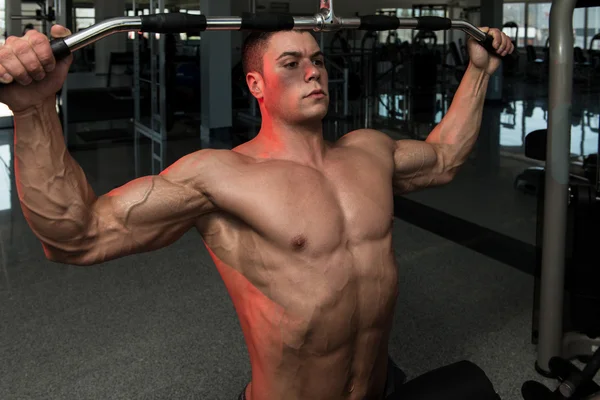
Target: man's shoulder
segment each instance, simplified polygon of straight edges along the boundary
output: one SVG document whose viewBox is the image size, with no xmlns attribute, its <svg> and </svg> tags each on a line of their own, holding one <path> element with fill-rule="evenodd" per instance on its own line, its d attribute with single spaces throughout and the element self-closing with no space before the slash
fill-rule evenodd
<svg viewBox="0 0 600 400">
<path fill-rule="evenodd" d="M 338 140 L 339 143 L 343 145 L 352 145 L 356 144 L 367 145 L 377 145 L 381 146 L 392 145 L 395 143 L 393 139 L 383 132 L 372 129 L 358 129 L 348 133 Z"/>
<path fill-rule="evenodd" d="M 202 149 L 187 155 L 182 159 L 186 159 L 191 163 L 209 166 L 213 164 L 224 164 L 228 165 L 247 164 L 252 162 L 253 158 L 234 150 L 224 149 Z"/>
<path fill-rule="evenodd" d="M 232 179 L 245 169 L 245 166 L 252 162 L 251 158 L 245 156 L 237 153 L 231 150 L 219 149 L 203 149 L 188 154 L 179 159 L 176 163 L 167 168 L 161 175 L 163 175 L 174 181 L 180 181 L 184 183 L 200 182 L 204 184 L 210 183 L 214 184 Z"/>
<path fill-rule="evenodd" d="M 372 154 L 381 155 L 392 154 L 395 147 L 395 141 L 386 134 L 377 130 L 369 129 L 360 129 L 348 133 L 338 140 L 337 145 L 341 147 L 348 147 L 360 149 L 368 152 Z"/>
<path fill-rule="evenodd" d="M 386 134 L 377 130 L 367 129 L 360 129 L 347 134 L 338 140 L 337 145 L 341 148 L 349 149 L 353 154 L 349 159 L 353 162 L 361 158 L 367 159 L 377 165 L 382 166 L 387 170 L 393 168 L 394 159 L 395 141 Z"/>
</svg>

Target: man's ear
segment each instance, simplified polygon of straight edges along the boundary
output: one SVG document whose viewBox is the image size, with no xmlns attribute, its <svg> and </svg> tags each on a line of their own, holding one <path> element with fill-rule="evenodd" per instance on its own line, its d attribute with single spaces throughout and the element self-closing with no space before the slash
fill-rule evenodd
<svg viewBox="0 0 600 400">
<path fill-rule="evenodd" d="M 261 99 L 264 95 L 263 90 L 264 92 L 264 81 L 262 77 L 259 73 L 255 72 L 251 72 L 246 75 L 246 81 L 251 94 L 257 99 Z"/>
</svg>

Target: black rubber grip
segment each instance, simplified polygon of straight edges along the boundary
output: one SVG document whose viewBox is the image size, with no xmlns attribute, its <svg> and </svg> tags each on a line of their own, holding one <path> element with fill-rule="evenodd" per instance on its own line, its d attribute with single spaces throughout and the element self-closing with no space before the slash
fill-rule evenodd
<svg viewBox="0 0 600 400">
<path fill-rule="evenodd" d="M 442 17 L 430 16 L 426 16 L 422 17 L 417 17 L 417 25 L 416 30 L 422 30 L 435 31 L 448 30 L 452 28 L 452 20 L 447 18 Z"/>
<path fill-rule="evenodd" d="M 360 17 L 361 22 L 358 29 L 362 30 L 373 31 L 377 31 L 394 30 L 398 29 L 400 25 L 400 21 L 397 17 L 381 15 L 369 15 Z"/>
<path fill-rule="evenodd" d="M 262 31 L 275 31 L 292 30 L 294 27 L 294 20 L 293 16 L 274 13 L 255 14 L 247 13 L 243 13 L 242 16 L 241 30 Z"/>
<path fill-rule="evenodd" d="M 486 34 L 486 37 L 484 41 L 483 42 L 479 42 L 480 45 L 486 49 L 489 53 L 494 54 L 496 53 L 496 49 L 493 46 L 494 39 L 493 36 L 489 35 Z"/>
<path fill-rule="evenodd" d="M 67 57 L 71 54 L 71 50 L 70 49 L 63 39 L 55 39 L 50 42 L 53 53 L 56 60 L 61 60 Z"/>
<path fill-rule="evenodd" d="M 179 33 L 205 31 L 207 27 L 206 15 L 200 15 L 181 13 L 166 13 L 164 14 L 158 14 L 142 16 L 141 19 L 142 21 L 141 32 L 160 33 Z"/>
<path fill-rule="evenodd" d="M 501 57 L 496 54 L 496 50 L 493 46 L 494 39 L 493 36 L 489 35 L 486 34 L 486 37 L 484 41 L 478 43 L 483 47 L 491 54 L 495 55 L 505 61 L 507 61 L 516 62 L 518 57 L 517 50 L 515 49 L 512 54 L 508 54 L 505 56 Z"/>
</svg>

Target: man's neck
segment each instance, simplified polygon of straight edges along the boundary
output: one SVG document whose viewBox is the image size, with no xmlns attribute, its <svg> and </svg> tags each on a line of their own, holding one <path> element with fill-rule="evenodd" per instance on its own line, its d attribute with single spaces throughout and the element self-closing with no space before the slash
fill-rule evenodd
<svg viewBox="0 0 600 400">
<path fill-rule="evenodd" d="M 263 119 L 261 129 L 257 137 L 263 148 L 264 152 L 270 156 L 284 159 L 300 163 L 317 167 L 321 166 L 324 158 L 327 147 L 323 137 L 323 132 L 322 121 L 315 121 L 310 123 L 294 125 L 276 121 Z"/>
</svg>

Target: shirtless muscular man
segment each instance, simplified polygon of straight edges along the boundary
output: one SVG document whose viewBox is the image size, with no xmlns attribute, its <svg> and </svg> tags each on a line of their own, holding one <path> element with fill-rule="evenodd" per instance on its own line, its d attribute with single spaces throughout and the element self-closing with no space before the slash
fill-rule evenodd
<svg viewBox="0 0 600 400">
<path fill-rule="evenodd" d="M 397 270 L 392 243 L 393 196 L 450 182 L 473 148 L 479 132 L 488 80 L 502 62 L 471 40 L 468 45 L 470 62 L 447 114 L 424 141 L 394 140 L 379 131 L 363 129 L 350 132 L 333 144 L 324 140 L 321 125 L 329 106 L 328 76 L 319 46 L 310 32 L 290 31 L 251 34 L 244 45 L 243 59 L 248 87 L 259 103 L 263 123 L 258 137 L 232 150 L 205 149 L 185 156 L 158 175 L 138 178 L 102 196 L 95 195 L 82 170 L 66 149 L 55 107 L 55 94 L 65 81 L 72 58 L 55 62 L 46 36 L 31 30 L 23 37 L 10 37 L 0 51 L 0 81 L 13 84 L 0 88 L 0 100 L 14 112 L 16 180 L 22 211 L 50 261 L 85 266 L 170 245 L 193 227 L 199 232 L 224 281 L 236 308 L 250 355 L 252 378 L 241 397 L 250 400 L 294 400 L 381 399 L 389 392 L 388 343 L 397 296 Z M 513 44 L 500 30 L 483 28 L 493 37 L 498 56 L 513 52 Z M 60 38 L 70 34 L 64 27 L 53 26 L 52 35 Z"/>
</svg>

